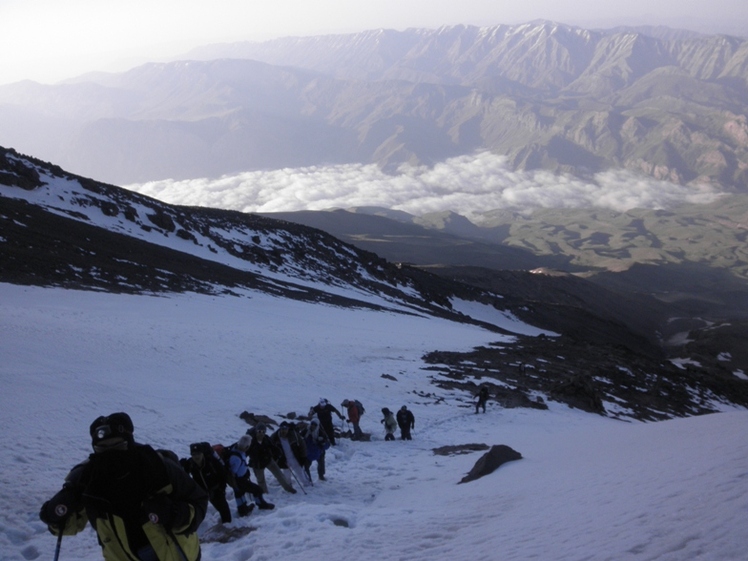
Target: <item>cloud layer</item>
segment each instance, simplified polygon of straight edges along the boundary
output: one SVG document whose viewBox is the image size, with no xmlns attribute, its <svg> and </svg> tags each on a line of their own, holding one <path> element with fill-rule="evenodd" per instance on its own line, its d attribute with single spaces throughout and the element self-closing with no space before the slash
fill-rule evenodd
<svg viewBox="0 0 748 561">
<path fill-rule="evenodd" d="M 720 194 L 714 187 L 683 186 L 637 175 L 625 170 L 608 171 L 598 174 L 590 181 L 544 171 L 513 171 L 508 168 L 504 157 L 486 153 L 449 159 L 432 167 L 402 167 L 396 175 L 385 174 L 375 165 L 355 164 L 246 172 L 217 179 L 166 180 L 129 185 L 125 188 L 174 204 L 199 206 L 251 212 L 273 212 L 375 206 L 404 211 L 416 215 L 449 210 L 473 219 L 486 211 L 498 209 L 529 210 L 536 208 L 584 208 L 597 207 L 623 211 L 635 208 L 663 209 L 682 203 L 706 204 L 718 198 Z"/>
</svg>

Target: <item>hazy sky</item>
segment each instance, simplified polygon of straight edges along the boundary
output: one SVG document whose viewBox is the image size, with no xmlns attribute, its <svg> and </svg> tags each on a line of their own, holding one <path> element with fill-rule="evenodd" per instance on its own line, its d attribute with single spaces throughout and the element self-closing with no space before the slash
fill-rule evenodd
<svg viewBox="0 0 748 561">
<path fill-rule="evenodd" d="M 656 24 L 748 36 L 748 0 L 526 0 L 522 2 L 498 0 L 129 0 L 0 0 L 0 84 L 27 79 L 50 83 L 93 70 L 120 71 L 147 61 L 173 57 L 199 45 L 224 41 L 261 40 L 282 36 L 352 32 L 375 28 L 404 29 L 410 27 L 436 28 L 442 25 L 470 24 L 483 26 L 520 23 L 540 18 L 584 26 L 610 27 L 619 24 Z"/>
</svg>

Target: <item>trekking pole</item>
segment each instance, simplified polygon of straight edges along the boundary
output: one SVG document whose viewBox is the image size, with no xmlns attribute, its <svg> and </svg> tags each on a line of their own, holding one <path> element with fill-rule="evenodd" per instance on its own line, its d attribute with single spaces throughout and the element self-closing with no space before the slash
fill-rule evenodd
<svg viewBox="0 0 748 561">
<path fill-rule="evenodd" d="M 304 487 L 299 480 L 295 473 L 293 469 L 289 469 L 293 477 L 299 485 L 303 493 L 306 495 L 307 493 Z"/>
<path fill-rule="evenodd" d="M 59 561 L 59 559 L 61 548 L 61 544 L 63 536 L 63 528 L 62 526 L 58 529 L 59 533 L 57 539 L 54 557 L 54 561 Z"/>
</svg>

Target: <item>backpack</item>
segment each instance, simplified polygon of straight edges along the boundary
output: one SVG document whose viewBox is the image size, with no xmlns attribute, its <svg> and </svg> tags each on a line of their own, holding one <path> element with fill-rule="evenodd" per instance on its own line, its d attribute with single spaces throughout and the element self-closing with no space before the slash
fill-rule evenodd
<svg viewBox="0 0 748 561">
<path fill-rule="evenodd" d="M 221 444 L 215 444 L 211 447 L 214 454 L 221 462 L 227 466 L 229 461 L 230 451 L 229 447 L 227 447 Z"/>
<path fill-rule="evenodd" d="M 227 447 L 222 444 L 215 444 L 211 446 L 214 457 L 216 457 L 223 467 L 225 471 L 228 484 L 233 488 L 235 488 L 235 478 L 229 466 L 229 459 L 232 454 L 234 454 L 231 447 Z"/>
<path fill-rule="evenodd" d="M 359 400 L 354 400 L 354 402 L 357 408 L 360 417 L 361 416 L 365 413 L 365 411 L 364 407 Z"/>
</svg>

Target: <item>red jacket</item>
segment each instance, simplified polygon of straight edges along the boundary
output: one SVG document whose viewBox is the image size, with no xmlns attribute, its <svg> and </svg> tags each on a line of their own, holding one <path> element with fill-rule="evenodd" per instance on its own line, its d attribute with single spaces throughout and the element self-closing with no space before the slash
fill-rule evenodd
<svg viewBox="0 0 748 561">
<path fill-rule="evenodd" d="M 349 403 L 347 407 L 348 420 L 353 423 L 357 423 L 360 421 L 360 417 L 359 412 L 354 400 L 349 400 Z"/>
</svg>

